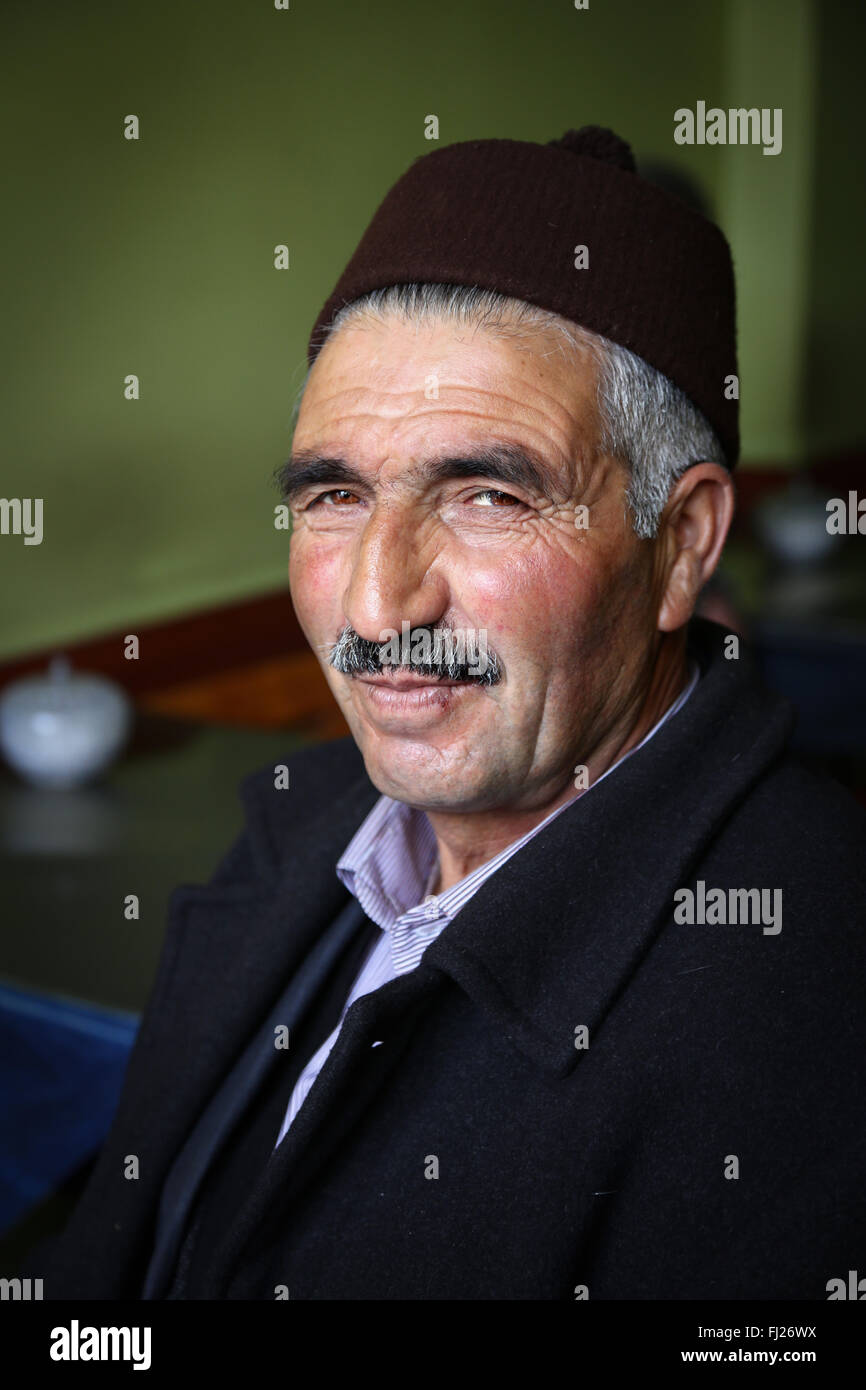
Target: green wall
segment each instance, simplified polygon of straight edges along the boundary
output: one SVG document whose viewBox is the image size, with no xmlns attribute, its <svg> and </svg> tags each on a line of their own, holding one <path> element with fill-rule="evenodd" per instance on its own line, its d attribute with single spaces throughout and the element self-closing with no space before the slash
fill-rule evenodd
<svg viewBox="0 0 866 1390">
<path fill-rule="evenodd" d="M 44 541 L 37 547 L 0 535 L 0 657 L 269 590 L 285 581 L 287 537 L 273 528 L 272 471 L 289 450 L 292 401 L 304 372 L 308 330 L 381 196 L 412 159 L 432 147 L 423 137 L 425 115 L 439 115 L 441 144 L 487 135 L 547 140 L 584 123 L 610 124 L 632 141 L 638 155 L 673 158 L 699 177 L 755 288 L 763 258 L 770 254 L 786 312 L 747 296 L 740 311 L 746 455 L 785 461 L 805 443 L 798 375 L 809 313 L 854 334 L 838 264 L 828 286 L 806 285 L 814 159 L 802 136 L 817 103 L 812 89 L 833 67 L 831 36 L 818 45 L 810 0 L 766 1 L 771 14 L 751 40 L 742 0 L 592 1 L 585 12 L 562 0 L 438 0 L 435 5 L 296 0 L 283 12 L 266 3 L 176 1 L 127 6 L 7 3 L 2 21 L 5 160 L 4 266 L 9 284 L 2 351 L 3 496 L 44 497 Z M 697 102 L 774 106 L 777 89 L 795 106 L 806 77 L 802 111 L 787 111 L 783 154 L 673 145 L 673 111 Z M 790 222 L 791 210 L 807 220 L 777 246 L 757 239 L 759 227 Z M 783 203 L 777 214 L 759 211 L 752 193 L 763 178 Z M 862 298 L 863 271 L 854 234 L 841 244 Z M 133 112 L 142 122 L 139 141 L 123 139 L 123 118 Z M 834 227 L 825 214 L 815 233 L 833 256 Z M 273 247 L 284 241 L 291 250 L 288 271 L 273 268 Z M 126 374 L 140 376 L 141 399 L 124 400 Z M 807 424 L 819 438 L 826 423 L 813 401 Z M 845 40 L 838 6 L 825 7 Z"/>
<path fill-rule="evenodd" d="M 815 113 L 816 143 L 820 156 L 816 159 L 812 197 L 812 251 L 809 268 L 809 302 L 806 352 L 802 388 L 808 443 L 815 451 L 840 452 L 863 445 L 866 435 L 866 413 L 864 409 L 864 325 L 866 318 L 866 127 L 863 114 L 864 56 L 866 52 L 866 6 L 859 0 L 839 0 L 821 5 L 816 56 L 820 96 Z"/>
</svg>

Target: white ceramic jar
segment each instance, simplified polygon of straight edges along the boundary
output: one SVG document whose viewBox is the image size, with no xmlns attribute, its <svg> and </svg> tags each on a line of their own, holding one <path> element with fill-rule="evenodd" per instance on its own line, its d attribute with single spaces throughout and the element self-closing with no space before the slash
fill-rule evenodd
<svg viewBox="0 0 866 1390">
<path fill-rule="evenodd" d="M 29 782 L 39 787 L 66 788 L 77 786 L 97 776 L 113 761 L 127 741 L 131 725 L 132 707 L 128 698 L 121 688 L 103 676 L 73 672 L 64 657 L 53 658 L 46 676 L 24 678 L 8 685 L 0 695 L 0 747 L 9 764 Z"/>
</svg>

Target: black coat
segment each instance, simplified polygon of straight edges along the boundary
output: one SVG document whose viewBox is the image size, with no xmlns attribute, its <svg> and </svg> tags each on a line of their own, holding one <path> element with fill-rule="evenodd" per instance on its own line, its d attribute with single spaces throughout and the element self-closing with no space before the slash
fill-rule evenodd
<svg viewBox="0 0 866 1390">
<path fill-rule="evenodd" d="M 590 1299 L 827 1299 L 826 1282 L 866 1267 L 864 998 L 866 815 L 839 786 L 810 774 L 785 752 L 794 718 L 790 704 L 762 688 L 747 658 L 725 660 L 722 629 L 697 620 L 690 631 L 705 674 L 684 708 L 639 752 L 572 806 L 489 880 L 426 952 L 419 966 L 351 1006 L 339 1040 L 271 1167 L 238 1214 L 226 1213 L 228 1239 L 212 1271 L 213 1297 L 272 1298 L 278 1283 L 295 1299 L 574 1299 L 584 1286 Z M 208 886 L 178 889 L 155 983 L 134 1050 L 116 1120 L 82 1199 L 43 1269 L 46 1298 L 138 1298 L 149 1255 L 161 1183 L 192 1123 L 308 948 L 346 900 L 334 864 L 378 796 L 348 738 L 290 757 L 290 790 L 275 790 L 273 766 L 245 780 L 246 829 Z M 758 923 L 703 925 L 676 922 L 674 892 L 701 880 L 710 888 L 782 889 L 782 931 L 771 935 Z M 124 1157 L 139 1155 L 139 1180 L 124 1178 Z"/>
</svg>

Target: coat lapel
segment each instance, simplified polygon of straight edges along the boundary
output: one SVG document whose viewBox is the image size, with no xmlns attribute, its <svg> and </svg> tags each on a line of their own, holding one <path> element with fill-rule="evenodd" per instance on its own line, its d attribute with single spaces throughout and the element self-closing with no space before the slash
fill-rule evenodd
<svg viewBox="0 0 866 1390">
<path fill-rule="evenodd" d="M 337 1040 L 295 1120 L 279 1146 L 272 1153 L 257 1184 L 227 1230 L 226 1238 L 213 1257 L 205 1296 L 212 1299 L 225 1298 L 234 1273 L 243 1270 L 242 1256 L 250 1241 L 262 1234 L 265 1241 L 308 1183 L 314 1182 L 335 1150 L 348 1138 L 354 1125 L 388 1081 L 410 1041 L 423 1013 L 434 1004 L 445 977 L 422 960 L 414 970 L 381 986 L 375 993 L 361 997 L 347 1011 Z M 374 1066 L 363 1065 L 374 1043 L 376 1047 Z"/>
<path fill-rule="evenodd" d="M 337 858 L 379 795 L 362 771 L 334 800 L 323 801 L 304 819 L 293 818 L 282 854 L 271 877 L 242 885 L 180 888 L 173 895 L 168 932 L 175 937 L 175 964 L 159 1004 L 158 1055 L 151 1061 L 164 1075 L 165 1086 L 158 1135 L 147 1136 L 160 1149 L 151 1160 L 164 1167 L 182 1143 L 193 1124 L 276 1000 L 313 942 L 347 902 L 349 896 L 335 874 Z M 292 792 L 275 790 L 272 783 L 259 796 L 288 797 Z M 271 831 L 281 823 L 276 812 L 269 817 Z"/>
</svg>

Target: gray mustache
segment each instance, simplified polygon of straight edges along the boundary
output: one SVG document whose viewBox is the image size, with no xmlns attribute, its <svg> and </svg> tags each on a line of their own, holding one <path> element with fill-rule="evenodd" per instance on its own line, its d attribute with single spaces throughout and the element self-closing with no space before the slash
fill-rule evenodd
<svg viewBox="0 0 866 1390">
<path fill-rule="evenodd" d="M 365 674 L 395 673 L 401 670 L 432 678 L 474 683 L 489 687 L 500 682 L 503 674 L 501 660 L 485 645 L 466 640 L 466 636 L 455 629 L 439 627 L 416 627 L 407 632 L 405 623 L 402 640 L 398 635 L 381 643 L 362 638 L 348 624 L 328 651 L 328 662 L 337 671 L 350 676 Z M 395 659 L 395 640 L 400 651 L 400 660 Z M 420 656 L 414 654 L 414 649 L 420 649 Z"/>
</svg>

